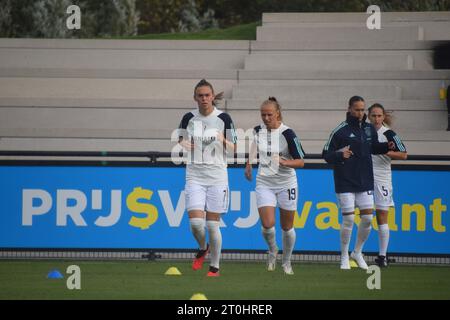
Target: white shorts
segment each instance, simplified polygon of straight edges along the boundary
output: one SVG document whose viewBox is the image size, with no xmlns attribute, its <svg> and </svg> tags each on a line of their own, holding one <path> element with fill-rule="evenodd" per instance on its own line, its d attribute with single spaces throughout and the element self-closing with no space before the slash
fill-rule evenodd
<svg viewBox="0 0 450 320">
<path fill-rule="evenodd" d="M 347 213 L 354 212 L 356 207 L 361 210 L 370 209 L 374 209 L 374 204 L 373 191 L 364 191 L 366 192 L 352 193 L 337 193 L 338 203 L 342 213 Z"/>
<path fill-rule="evenodd" d="M 224 213 L 228 211 L 229 197 L 229 190 L 228 185 L 203 185 L 197 184 L 193 182 L 187 182 L 185 186 L 185 192 L 186 208 L 188 212 L 194 210 L 198 210 L 207 211 L 213 213 Z"/>
<path fill-rule="evenodd" d="M 257 186 L 255 190 L 256 192 L 256 200 L 258 208 L 268 206 L 272 207 L 276 207 L 278 202 L 279 207 L 285 210 L 293 211 L 297 210 L 298 194 L 298 187 L 286 188 L 269 188 L 262 186 Z"/>
<path fill-rule="evenodd" d="M 375 205 L 376 209 L 382 210 L 384 211 L 388 211 L 390 207 L 394 206 L 393 195 L 392 185 L 388 183 L 381 183 L 375 182 L 374 197 Z"/>
</svg>

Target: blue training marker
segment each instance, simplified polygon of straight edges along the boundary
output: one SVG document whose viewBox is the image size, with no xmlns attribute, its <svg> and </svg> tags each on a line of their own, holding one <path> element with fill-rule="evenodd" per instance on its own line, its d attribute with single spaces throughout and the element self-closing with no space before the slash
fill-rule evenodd
<svg viewBox="0 0 450 320">
<path fill-rule="evenodd" d="M 48 273 L 47 278 L 50 279 L 62 279 L 63 277 L 63 276 L 60 272 L 59 270 L 55 269 L 53 270 L 52 270 Z"/>
</svg>

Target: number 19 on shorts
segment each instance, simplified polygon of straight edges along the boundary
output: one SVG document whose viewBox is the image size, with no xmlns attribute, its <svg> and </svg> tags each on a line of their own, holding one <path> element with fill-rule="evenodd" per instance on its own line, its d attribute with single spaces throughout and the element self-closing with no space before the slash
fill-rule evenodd
<svg viewBox="0 0 450 320">
<path fill-rule="evenodd" d="M 296 200 L 296 188 L 290 188 L 292 189 L 287 189 L 288 195 L 288 200 Z"/>
</svg>

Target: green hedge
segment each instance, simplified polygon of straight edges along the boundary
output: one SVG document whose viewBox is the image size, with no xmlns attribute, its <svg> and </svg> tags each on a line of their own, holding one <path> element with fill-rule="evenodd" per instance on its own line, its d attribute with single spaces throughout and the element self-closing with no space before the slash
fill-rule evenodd
<svg viewBox="0 0 450 320">
<path fill-rule="evenodd" d="M 365 12 L 367 7 L 373 2 L 368 0 L 256 0 L 250 1 L 232 0 L 77 0 L 0 0 L 0 37 L 77 38 L 132 36 L 139 34 L 148 34 L 186 32 L 196 32 L 207 29 L 222 28 L 249 23 L 261 20 L 262 12 Z M 382 11 L 450 11 L 450 0 L 376 0 Z M 67 17 L 66 8 L 73 3 L 81 8 L 82 15 L 81 30 L 67 30 L 65 23 Z"/>
</svg>

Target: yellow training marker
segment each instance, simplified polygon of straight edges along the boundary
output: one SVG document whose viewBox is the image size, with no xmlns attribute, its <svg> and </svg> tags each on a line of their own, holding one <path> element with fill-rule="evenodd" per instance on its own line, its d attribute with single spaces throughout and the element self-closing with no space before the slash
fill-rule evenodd
<svg viewBox="0 0 450 320">
<path fill-rule="evenodd" d="M 355 260 L 351 259 L 350 260 L 350 267 L 353 268 L 357 268 L 358 266 Z"/>
<path fill-rule="evenodd" d="M 182 275 L 180 271 L 175 267 L 170 267 L 165 273 L 165 275 Z"/>
<path fill-rule="evenodd" d="M 196 293 L 189 299 L 192 300 L 208 300 L 204 294 L 200 293 Z"/>
</svg>

